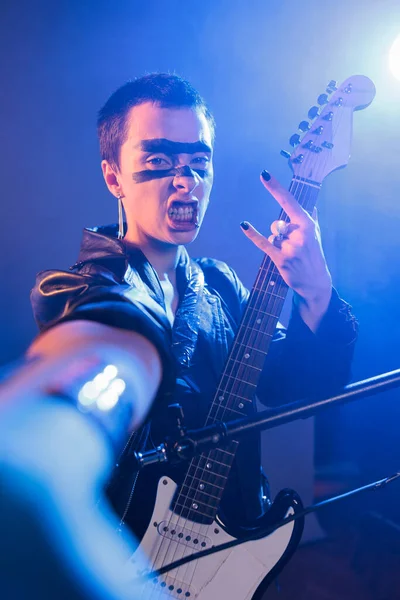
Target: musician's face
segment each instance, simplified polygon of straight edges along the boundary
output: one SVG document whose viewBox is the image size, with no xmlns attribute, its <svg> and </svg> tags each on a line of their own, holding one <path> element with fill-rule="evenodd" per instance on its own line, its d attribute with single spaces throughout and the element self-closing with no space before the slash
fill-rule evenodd
<svg viewBox="0 0 400 600">
<path fill-rule="evenodd" d="M 151 103 L 145 103 L 131 109 L 127 120 L 128 133 L 126 141 L 121 147 L 119 172 L 116 174 L 122 194 L 128 225 L 127 239 L 140 244 L 154 239 L 169 245 L 187 244 L 195 239 L 207 208 L 213 180 L 212 151 L 212 137 L 207 118 L 199 111 L 187 108 L 162 108 Z"/>
</svg>

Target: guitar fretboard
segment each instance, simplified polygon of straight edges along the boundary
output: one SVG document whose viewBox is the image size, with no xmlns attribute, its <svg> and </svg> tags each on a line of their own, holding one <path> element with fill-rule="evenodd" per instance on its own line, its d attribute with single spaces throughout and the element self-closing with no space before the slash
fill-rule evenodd
<svg viewBox="0 0 400 600">
<path fill-rule="evenodd" d="M 206 420 L 206 426 L 218 421 L 227 421 L 250 415 L 253 411 L 253 402 L 262 370 L 287 294 L 288 288 L 271 259 L 266 255 L 263 260 L 259 270 L 224 370 Z M 192 459 L 184 481 L 174 502 L 173 509 L 175 513 L 185 518 L 205 524 L 211 524 L 215 518 L 237 449 L 238 441 L 233 441 L 222 449 L 215 449 Z M 295 177 L 291 181 L 290 190 L 301 205 L 311 214 L 317 200 L 320 184 Z M 279 218 L 288 222 L 288 216 L 282 211 Z"/>
</svg>

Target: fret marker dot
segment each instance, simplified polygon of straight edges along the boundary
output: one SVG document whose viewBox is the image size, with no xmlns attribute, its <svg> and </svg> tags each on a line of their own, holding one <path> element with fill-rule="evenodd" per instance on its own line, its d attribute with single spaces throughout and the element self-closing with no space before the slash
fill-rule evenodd
<svg viewBox="0 0 400 600">
<path fill-rule="evenodd" d="M 247 352 L 244 356 L 245 360 L 246 359 L 250 358 L 250 354 L 248 353 Z"/>
<path fill-rule="evenodd" d="M 218 401 L 223 401 L 224 400 L 224 396 L 222 395 L 221 396 L 220 395 L 218 399 L 220 400 Z"/>
<path fill-rule="evenodd" d="M 196 511 L 198 508 L 198 504 L 197 503 L 193 503 L 192 506 Z"/>
<path fill-rule="evenodd" d="M 245 405 L 241 402 L 242 403 L 238 403 L 240 404 L 238 405 L 241 410 L 244 406 Z"/>
<path fill-rule="evenodd" d="M 261 324 L 261 319 L 259 319 L 261 318 L 257 319 L 256 323 L 259 324 Z"/>
<path fill-rule="evenodd" d="M 274 286 L 275 285 L 275 281 L 271 281 L 270 280 L 269 285 Z"/>
<path fill-rule="evenodd" d="M 207 469 L 211 469 L 212 468 L 212 464 L 211 463 L 207 463 L 206 466 Z"/>
<path fill-rule="evenodd" d="M 199 486 L 200 491 L 201 490 L 204 490 L 204 486 L 205 488 L 204 484 L 201 483 Z"/>
</svg>

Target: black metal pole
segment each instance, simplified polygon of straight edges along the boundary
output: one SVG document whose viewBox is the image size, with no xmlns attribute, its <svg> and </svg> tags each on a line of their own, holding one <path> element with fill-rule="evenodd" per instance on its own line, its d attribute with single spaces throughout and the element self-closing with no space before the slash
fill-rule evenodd
<svg viewBox="0 0 400 600">
<path fill-rule="evenodd" d="M 246 418 L 225 422 L 218 422 L 210 426 L 188 431 L 177 440 L 169 439 L 155 449 L 142 453 L 135 453 L 132 457 L 137 469 L 141 469 L 148 465 L 165 462 L 187 460 L 204 451 L 217 447 L 221 447 L 230 440 L 239 437 L 249 431 L 267 430 L 301 418 L 307 418 L 326 408 L 341 405 L 396 388 L 400 386 L 400 369 L 399 369 L 348 385 L 337 395 L 313 401 L 309 399 L 295 402 L 260 412 L 250 418 Z"/>
<path fill-rule="evenodd" d="M 326 408 L 341 405 L 386 391 L 400 386 L 400 369 L 389 372 L 348 385 L 338 394 L 334 396 L 317 400 L 313 402 L 308 399 L 292 403 L 276 408 L 265 410 L 252 417 L 230 421 L 224 423 L 220 422 L 200 429 L 188 431 L 186 435 L 172 448 L 173 453 L 179 458 L 187 459 L 205 450 L 216 447 L 249 431 L 267 430 L 301 418 L 307 418 Z"/>
</svg>

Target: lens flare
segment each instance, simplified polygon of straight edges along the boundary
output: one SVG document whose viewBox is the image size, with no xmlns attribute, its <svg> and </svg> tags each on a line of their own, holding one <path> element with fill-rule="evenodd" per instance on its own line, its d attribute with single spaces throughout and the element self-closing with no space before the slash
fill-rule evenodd
<svg viewBox="0 0 400 600">
<path fill-rule="evenodd" d="M 390 50 L 389 55 L 389 65 L 393 75 L 400 80 L 400 35 L 398 35 L 393 44 Z"/>
</svg>

